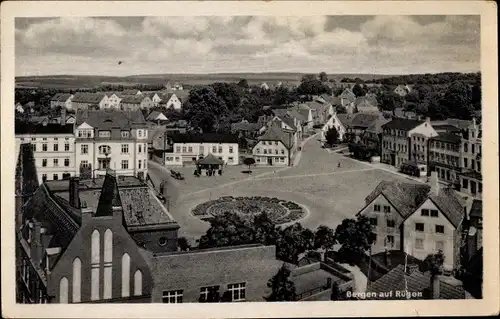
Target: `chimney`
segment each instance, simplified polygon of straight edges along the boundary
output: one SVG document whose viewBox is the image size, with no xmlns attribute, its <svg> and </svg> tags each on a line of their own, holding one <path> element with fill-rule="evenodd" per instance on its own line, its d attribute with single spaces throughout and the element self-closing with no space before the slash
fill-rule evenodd
<svg viewBox="0 0 500 319">
<path fill-rule="evenodd" d="M 406 267 L 406 271 L 407 275 L 411 275 L 413 272 L 418 270 L 419 268 L 417 264 L 408 264 Z"/>
<path fill-rule="evenodd" d="M 62 107 L 61 112 L 61 118 L 60 122 L 61 126 L 64 126 L 66 123 L 66 108 L 64 107 Z"/>
<path fill-rule="evenodd" d="M 80 208 L 79 187 L 79 177 L 71 177 L 69 180 L 70 185 L 69 186 L 69 200 L 71 207 L 79 209 Z"/>
<path fill-rule="evenodd" d="M 440 187 L 438 179 L 438 175 L 436 171 L 432 171 L 429 179 L 429 183 L 431 188 L 431 192 L 435 195 L 439 195 L 440 189 Z"/>
<path fill-rule="evenodd" d="M 431 289 L 432 293 L 432 299 L 440 299 L 440 277 L 439 275 L 435 275 L 432 279 L 431 285 L 432 285 Z"/>
</svg>

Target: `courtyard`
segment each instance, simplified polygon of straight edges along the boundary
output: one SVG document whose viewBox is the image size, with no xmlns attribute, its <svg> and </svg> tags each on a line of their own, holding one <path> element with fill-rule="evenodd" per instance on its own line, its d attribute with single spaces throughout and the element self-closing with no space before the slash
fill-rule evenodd
<svg viewBox="0 0 500 319">
<path fill-rule="evenodd" d="M 304 145 L 300 161 L 297 166 L 282 168 L 252 168 L 253 172 L 250 176 L 241 172 L 248 168 L 243 165 L 228 168 L 222 176 L 209 177 L 209 176 L 196 177 L 192 175 L 193 168 L 174 169 L 183 172 L 186 179 L 172 182 L 178 189 L 179 195 L 175 202 L 171 203 L 170 211 L 181 227 L 179 231 L 179 236 L 184 236 L 190 240 L 198 239 L 209 228 L 209 224 L 192 214 L 192 210 L 200 204 L 226 196 L 251 196 L 274 197 L 281 200 L 294 202 L 304 207 L 307 212 L 298 221 L 305 227 L 313 229 L 322 224 L 334 228 L 345 218 L 353 217 L 365 204 L 364 198 L 383 180 L 409 180 L 404 177 L 349 158 L 337 153 L 330 153 L 326 150 L 321 148 L 320 142 L 313 138 Z M 158 174 L 164 178 L 168 174 L 166 169 L 153 164 L 151 174 Z"/>
</svg>

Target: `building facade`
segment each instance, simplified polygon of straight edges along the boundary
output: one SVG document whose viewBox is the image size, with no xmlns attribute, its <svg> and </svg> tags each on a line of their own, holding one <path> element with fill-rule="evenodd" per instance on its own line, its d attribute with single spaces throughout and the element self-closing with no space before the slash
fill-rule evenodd
<svg viewBox="0 0 500 319">
<path fill-rule="evenodd" d="M 477 124 L 475 119 L 473 119 L 468 128 L 465 130 L 464 135 L 461 141 L 461 159 L 460 159 L 463 171 L 459 176 L 461 187 L 461 191 L 472 195 L 476 197 L 482 197 L 482 168 L 481 164 L 482 152 L 482 131 L 480 125 Z"/>
<path fill-rule="evenodd" d="M 107 92 L 106 95 L 108 98 L 108 102 L 106 106 L 106 108 L 116 109 L 116 110 L 120 109 L 120 105 L 121 99 L 116 93 L 112 92 Z"/>
<path fill-rule="evenodd" d="M 167 109 L 171 108 L 175 110 L 180 110 L 182 107 L 182 103 L 179 99 L 175 93 L 168 93 L 164 95 L 161 102 L 162 106 L 166 108 Z"/>
<path fill-rule="evenodd" d="M 143 177 L 147 174 L 147 162 L 148 156 L 147 143 L 148 133 L 146 122 L 141 111 L 128 112 L 113 110 L 99 110 L 78 112 L 75 130 L 75 141 L 76 175 L 79 176 L 83 173 L 93 176 L 104 175 L 107 169 L 114 169 L 118 175 L 125 175 Z"/>
<path fill-rule="evenodd" d="M 273 120 L 270 125 L 266 127 L 264 134 L 258 137 L 258 141 L 252 150 L 252 154 L 256 161 L 256 165 L 283 166 L 291 166 L 295 149 L 294 144 L 293 132 L 287 132 L 283 130 L 279 121 Z"/>
<path fill-rule="evenodd" d="M 459 182 L 459 174 L 462 172 L 460 163 L 461 155 L 460 148 L 461 150 L 461 137 L 462 136 L 450 133 L 444 133 L 429 139 L 429 164 L 437 173 L 439 179 L 444 182 L 451 183 Z"/>
<path fill-rule="evenodd" d="M 108 96 L 103 93 L 96 93 L 78 92 L 74 94 L 74 95 L 71 101 L 73 111 L 74 110 L 88 110 L 93 107 L 97 109 L 104 109 L 108 108 Z"/>
<path fill-rule="evenodd" d="M 76 174 L 75 151 L 75 138 L 73 129 L 75 125 L 66 123 L 62 121 L 61 124 L 45 124 L 16 123 L 15 127 L 16 149 L 19 149 L 21 143 L 30 143 L 33 150 L 38 179 L 39 183 L 50 180 L 55 180 L 66 179 Z"/>
<path fill-rule="evenodd" d="M 219 134 L 172 134 L 170 137 L 167 133 L 167 150 L 164 154 L 165 158 L 165 165 L 173 165 L 177 166 L 188 165 L 194 165 L 200 159 L 210 154 L 224 161 L 225 165 L 239 165 L 239 156 L 238 139 L 237 135 Z"/>
<path fill-rule="evenodd" d="M 72 110 L 72 100 L 74 96 L 71 94 L 61 93 L 57 93 L 51 98 L 50 103 L 51 108 L 61 107 L 66 109 L 68 110 Z"/>
</svg>

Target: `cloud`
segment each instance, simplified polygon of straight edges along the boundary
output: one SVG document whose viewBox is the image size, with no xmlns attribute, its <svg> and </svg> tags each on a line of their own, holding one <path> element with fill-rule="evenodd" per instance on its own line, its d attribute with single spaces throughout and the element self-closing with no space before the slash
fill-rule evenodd
<svg viewBox="0 0 500 319">
<path fill-rule="evenodd" d="M 363 73 L 411 72 L 472 71 L 479 70 L 480 36 L 479 16 L 306 16 L 302 17 L 240 16 L 201 16 L 196 17 L 148 17 L 21 19 L 16 19 L 16 72 L 23 74 L 34 72 L 50 74 L 75 73 L 79 70 L 104 74 L 117 74 L 152 73 L 250 71 L 259 72 L 273 70 L 295 70 L 309 72 L 324 70 L 328 72 Z M 112 62 L 118 60 L 129 61 L 124 68 L 117 69 Z M 60 63 L 56 61 L 74 61 L 71 63 Z M 91 63 L 94 67 L 90 67 L 84 63 Z"/>
</svg>

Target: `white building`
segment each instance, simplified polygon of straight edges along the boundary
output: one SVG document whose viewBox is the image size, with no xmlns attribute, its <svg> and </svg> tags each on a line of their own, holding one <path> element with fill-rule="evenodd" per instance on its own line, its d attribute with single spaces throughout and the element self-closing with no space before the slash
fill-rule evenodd
<svg viewBox="0 0 500 319">
<path fill-rule="evenodd" d="M 72 110 L 72 100 L 74 96 L 72 94 L 62 93 L 57 93 L 51 98 L 50 102 L 51 108 L 54 108 L 58 106 L 65 108 L 69 110 Z"/>
<path fill-rule="evenodd" d="M 271 125 L 267 126 L 264 134 L 258 137 L 258 143 L 253 147 L 252 154 L 255 159 L 257 165 L 280 166 L 287 166 L 291 165 L 295 148 L 293 134 L 293 132 L 286 132 L 277 121 L 272 121 Z"/>
<path fill-rule="evenodd" d="M 73 124 L 66 124 L 65 121 L 61 121 L 62 124 L 58 124 L 46 123 L 42 124 L 28 123 L 16 123 L 15 128 L 15 132 L 16 150 L 19 150 L 20 144 L 29 143 L 32 145 L 39 183 L 49 180 L 58 180 L 68 178 L 76 173 L 74 146 L 75 146 L 75 138 L 73 128 Z"/>
<path fill-rule="evenodd" d="M 213 133 L 213 134 L 206 133 L 204 134 L 176 134 L 167 137 L 168 141 L 168 148 L 165 154 L 165 165 L 194 165 L 196 161 L 210 154 L 224 161 L 226 165 L 239 165 L 238 137 L 236 135 L 220 134 Z"/>
<path fill-rule="evenodd" d="M 106 95 L 108 98 L 107 108 L 118 109 L 116 110 L 120 109 L 120 103 L 122 99 L 115 93 L 113 92 L 106 92 Z"/>
<path fill-rule="evenodd" d="M 103 109 L 108 108 L 108 97 L 103 93 L 94 93 L 82 92 L 78 92 L 74 94 L 74 95 L 71 101 L 71 105 L 70 110 L 79 110 L 84 109 L 88 110 L 89 108 L 94 107 L 99 109 Z"/>
<path fill-rule="evenodd" d="M 162 106 L 166 108 L 167 109 L 172 108 L 176 110 L 180 110 L 182 107 L 182 103 L 175 93 L 168 93 L 164 95 L 161 102 Z"/>
<path fill-rule="evenodd" d="M 343 138 L 346 132 L 346 129 L 337 116 L 337 114 L 333 114 L 327 121 L 322 128 L 320 132 L 320 137 L 321 141 L 325 142 L 326 140 L 326 135 L 327 131 L 333 127 L 336 129 L 339 135 L 339 141 L 343 140 Z"/>
<path fill-rule="evenodd" d="M 93 176 L 104 175 L 108 168 L 115 170 L 117 175 L 123 175 L 136 176 L 140 178 L 145 177 L 147 173 L 147 139 L 148 135 L 146 122 L 141 111 L 126 112 L 114 110 L 100 110 L 98 111 L 86 111 L 78 112 L 75 130 L 75 143 L 77 176 L 85 174 Z"/>
</svg>

